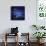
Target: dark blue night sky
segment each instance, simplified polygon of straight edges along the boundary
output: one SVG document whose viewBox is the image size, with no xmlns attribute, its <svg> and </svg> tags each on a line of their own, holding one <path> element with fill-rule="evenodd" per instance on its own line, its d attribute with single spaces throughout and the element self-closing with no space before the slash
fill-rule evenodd
<svg viewBox="0 0 46 46">
<path fill-rule="evenodd" d="M 11 9 L 11 20 L 24 20 L 25 18 L 25 7 L 23 6 L 12 6 Z"/>
</svg>

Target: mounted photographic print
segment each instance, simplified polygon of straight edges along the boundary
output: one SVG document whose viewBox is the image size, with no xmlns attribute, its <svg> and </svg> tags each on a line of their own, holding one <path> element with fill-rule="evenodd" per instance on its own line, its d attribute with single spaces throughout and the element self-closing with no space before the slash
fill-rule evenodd
<svg viewBox="0 0 46 46">
<path fill-rule="evenodd" d="M 25 18 L 25 7 L 23 6 L 11 6 L 11 20 L 24 20 Z"/>
<path fill-rule="evenodd" d="M 38 0 L 37 3 L 37 14 L 39 18 L 44 18 L 45 17 L 46 19 L 46 0 Z"/>
</svg>

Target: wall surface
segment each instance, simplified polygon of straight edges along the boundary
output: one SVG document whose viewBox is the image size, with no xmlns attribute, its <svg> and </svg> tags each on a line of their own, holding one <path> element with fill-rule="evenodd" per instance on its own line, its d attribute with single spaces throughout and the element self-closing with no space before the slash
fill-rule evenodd
<svg viewBox="0 0 46 46">
<path fill-rule="evenodd" d="M 32 33 L 36 31 L 32 31 L 31 26 L 32 24 L 36 24 L 36 0 L 0 0 L 0 34 L 2 34 L 6 32 L 10 32 L 10 29 L 8 28 L 15 27 L 19 27 L 19 32 L 26 32 L 24 33 L 29 32 L 31 37 L 32 37 Z M 11 14 L 10 16 L 10 7 L 12 6 L 25 6 L 25 20 L 23 21 L 17 21 L 15 20 L 16 21 L 11 21 L 10 18 Z M 1 37 L 0 36 L 0 38 L 1 38 Z"/>
</svg>

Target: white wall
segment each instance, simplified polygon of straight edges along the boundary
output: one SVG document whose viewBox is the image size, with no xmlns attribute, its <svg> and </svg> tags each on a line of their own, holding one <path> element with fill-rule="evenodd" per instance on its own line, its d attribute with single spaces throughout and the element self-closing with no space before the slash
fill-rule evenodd
<svg viewBox="0 0 46 46">
<path fill-rule="evenodd" d="M 4 32 L 10 32 L 9 28 L 13 27 L 17 27 L 15 26 L 19 27 L 19 31 L 22 32 L 30 32 L 31 36 L 32 35 L 32 31 L 33 32 L 31 28 L 29 27 L 33 24 L 36 24 L 36 0 L 0 0 L 0 34 L 3 34 Z M 11 21 L 10 18 L 10 7 L 12 6 L 25 6 L 25 20 L 23 21 L 18 21 L 14 20 L 16 21 Z M 7 31 L 7 30 L 8 30 L 9 31 Z"/>
</svg>

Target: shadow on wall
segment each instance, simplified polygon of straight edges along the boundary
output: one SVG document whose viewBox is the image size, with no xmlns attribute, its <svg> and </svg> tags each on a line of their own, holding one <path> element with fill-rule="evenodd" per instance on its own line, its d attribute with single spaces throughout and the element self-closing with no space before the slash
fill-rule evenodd
<svg viewBox="0 0 46 46">
<path fill-rule="evenodd" d="M 9 33 L 11 32 L 11 28 L 9 28 L 5 30 L 4 31 L 2 34 Z"/>
</svg>

